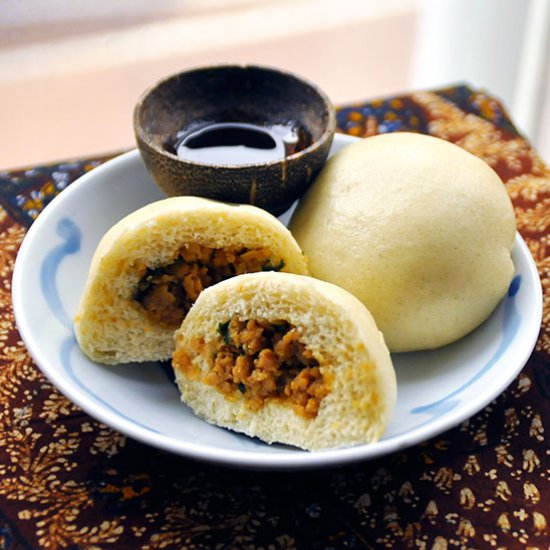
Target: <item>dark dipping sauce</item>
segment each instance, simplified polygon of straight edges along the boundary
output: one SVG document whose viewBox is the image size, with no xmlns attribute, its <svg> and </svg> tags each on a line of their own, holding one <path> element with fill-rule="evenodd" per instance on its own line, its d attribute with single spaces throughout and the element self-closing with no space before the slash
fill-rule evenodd
<svg viewBox="0 0 550 550">
<path fill-rule="evenodd" d="M 311 137 L 304 131 L 291 124 L 258 125 L 250 123 L 228 122 L 221 123 L 208 123 L 192 129 L 188 129 L 178 132 L 175 144 L 170 147 L 180 159 L 208 164 L 225 165 L 240 165 L 271 162 L 281 160 L 308 147 L 311 143 Z"/>
</svg>

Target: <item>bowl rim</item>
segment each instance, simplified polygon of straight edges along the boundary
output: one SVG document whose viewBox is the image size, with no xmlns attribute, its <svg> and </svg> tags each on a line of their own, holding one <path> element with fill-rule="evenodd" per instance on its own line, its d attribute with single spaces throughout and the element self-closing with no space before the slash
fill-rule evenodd
<svg viewBox="0 0 550 550">
<path fill-rule="evenodd" d="M 233 171 L 238 171 L 244 168 L 272 167 L 282 163 L 295 162 L 300 158 L 320 148 L 328 142 L 329 147 L 336 131 L 336 109 L 329 97 L 317 84 L 291 71 L 272 66 L 252 63 L 231 63 L 223 64 L 198 65 L 184 70 L 172 73 L 158 80 L 143 91 L 133 109 L 133 126 L 138 148 L 141 152 L 142 143 L 157 153 L 179 163 L 183 166 L 193 166 L 209 168 L 221 168 Z M 175 154 L 159 146 L 150 139 L 150 135 L 145 132 L 139 122 L 139 115 L 146 99 L 150 96 L 152 92 L 168 82 L 180 77 L 185 74 L 216 70 L 220 69 L 255 69 L 281 75 L 298 81 L 312 89 L 320 97 L 326 108 L 328 115 L 327 124 L 320 138 L 304 149 L 280 159 L 264 162 L 233 165 L 207 163 L 182 159 Z"/>
</svg>

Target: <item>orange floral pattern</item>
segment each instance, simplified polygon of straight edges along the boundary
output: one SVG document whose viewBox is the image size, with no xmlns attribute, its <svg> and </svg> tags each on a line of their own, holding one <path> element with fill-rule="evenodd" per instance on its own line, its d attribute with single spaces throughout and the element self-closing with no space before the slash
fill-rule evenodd
<svg viewBox="0 0 550 550">
<path fill-rule="evenodd" d="M 0 548 L 98 549 L 221 548 L 257 549 L 402 548 L 437 550 L 485 548 L 541 550 L 550 546 L 550 458 L 547 434 L 550 415 L 550 263 L 548 251 L 548 226 L 550 222 L 550 172 L 526 141 L 515 131 L 499 102 L 482 93 L 460 87 L 433 93 L 423 92 L 338 110 L 339 129 L 360 136 L 384 131 L 409 130 L 427 132 L 455 142 L 488 162 L 499 172 L 514 202 L 519 228 L 537 262 L 544 289 L 544 318 L 537 349 L 520 375 L 493 403 L 464 423 L 437 438 L 381 459 L 331 471 L 275 473 L 233 471 L 194 462 L 139 444 L 92 419 L 61 395 L 41 374 L 26 351 L 15 326 L 10 297 L 11 273 L 31 207 L 41 209 L 35 189 L 45 197 L 62 190 L 45 182 L 59 166 L 53 167 L 41 180 L 28 185 L 35 173 L 0 174 L 0 329 Z"/>
</svg>

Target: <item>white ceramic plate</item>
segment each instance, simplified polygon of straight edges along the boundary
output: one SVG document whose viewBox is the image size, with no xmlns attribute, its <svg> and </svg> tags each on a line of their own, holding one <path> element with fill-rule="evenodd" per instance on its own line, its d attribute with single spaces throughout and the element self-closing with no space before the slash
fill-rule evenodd
<svg viewBox="0 0 550 550">
<path fill-rule="evenodd" d="M 490 318 L 472 334 L 453 344 L 435 351 L 393 355 L 398 382 L 398 403 L 393 421 L 380 442 L 350 448 L 312 453 L 280 445 L 272 445 L 205 423 L 180 402 L 178 392 L 167 368 L 155 363 L 118 366 L 106 366 L 93 363 L 80 352 L 73 334 L 72 322 L 83 287 L 92 255 L 102 235 L 118 220 L 145 204 L 161 198 L 162 194 L 152 182 L 137 151 L 132 151 L 106 163 L 80 178 L 50 203 L 30 228 L 17 257 L 13 280 L 13 304 L 19 331 L 31 355 L 46 376 L 70 399 L 91 415 L 124 434 L 151 445 L 183 455 L 213 462 L 253 468 L 291 468 L 328 466 L 377 457 L 416 444 L 456 425 L 481 409 L 506 388 L 524 365 L 534 346 L 540 326 L 542 311 L 541 287 L 535 265 L 524 242 L 517 236 L 513 256 L 516 273 L 508 293 Z M 333 153 L 356 139 L 337 135 L 333 147 Z"/>
</svg>

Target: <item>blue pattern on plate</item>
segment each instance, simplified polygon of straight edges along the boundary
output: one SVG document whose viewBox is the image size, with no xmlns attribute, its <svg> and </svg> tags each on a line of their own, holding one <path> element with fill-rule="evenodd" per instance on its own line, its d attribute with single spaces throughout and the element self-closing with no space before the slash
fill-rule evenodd
<svg viewBox="0 0 550 550">
<path fill-rule="evenodd" d="M 81 245 L 81 230 L 73 221 L 67 218 L 62 218 L 57 225 L 57 234 L 63 239 L 62 243 L 46 254 L 40 269 L 40 285 L 45 300 L 54 317 L 72 334 L 62 342 L 59 352 L 60 362 L 67 373 L 75 382 L 79 386 L 100 403 L 125 419 L 156 434 L 160 432 L 138 422 L 117 410 L 86 387 L 82 383 L 74 373 L 71 364 L 71 354 L 77 347 L 77 342 L 73 332 L 73 325 L 70 317 L 65 311 L 61 302 L 56 284 L 56 275 L 62 262 L 67 256 L 79 252 Z"/>
<path fill-rule="evenodd" d="M 62 243 L 50 251 L 46 256 L 41 266 L 40 273 L 40 284 L 43 295 L 51 311 L 56 319 L 65 327 L 72 331 L 72 323 L 70 318 L 63 308 L 56 285 L 56 274 L 63 259 L 68 255 L 74 254 L 80 250 L 81 242 L 81 231 L 71 219 L 63 218 L 58 222 L 57 229 L 57 234 L 63 239 Z"/>
<path fill-rule="evenodd" d="M 511 282 L 508 291 L 506 300 L 504 304 L 504 311 L 503 332 L 501 341 L 497 349 L 491 358 L 478 372 L 462 385 L 446 396 L 432 403 L 422 406 L 417 407 L 411 410 L 411 414 L 419 414 L 426 413 L 435 416 L 440 416 L 452 410 L 460 401 L 451 399 L 459 394 L 474 383 L 493 367 L 494 364 L 500 359 L 507 349 L 510 343 L 518 331 L 521 319 L 515 303 L 515 298 L 521 286 L 521 275 L 517 275 Z"/>
<path fill-rule="evenodd" d="M 139 422 L 134 419 L 129 417 L 109 404 L 95 393 L 90 391 L 89 388 L 84 385 L 74 373 L 71 364 L 71 355 L 74 350 L 78 349 L 76 338 L 72 335 L 64 340 L 60 349 L 60 360 L 63 367 L 72 380 L 81 388 L 94 398 L 99 403 L 106 408 L 114 412 L 121 417 L 134 424 L 153 433 L 160 434 L 161 432 Z"/>
</svg>

